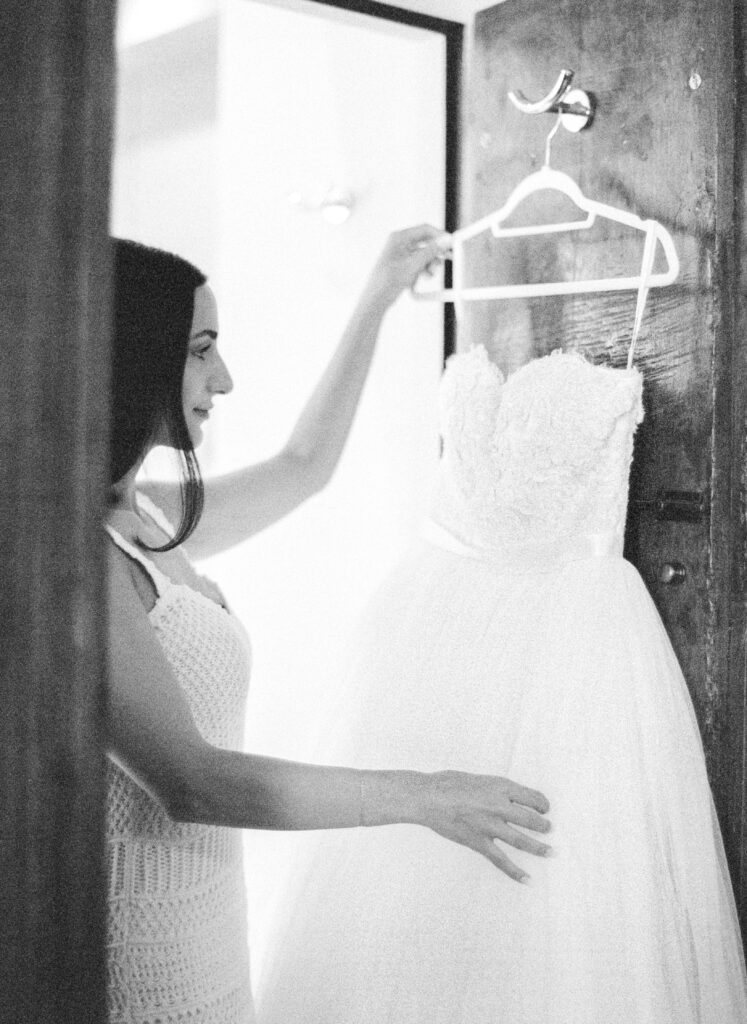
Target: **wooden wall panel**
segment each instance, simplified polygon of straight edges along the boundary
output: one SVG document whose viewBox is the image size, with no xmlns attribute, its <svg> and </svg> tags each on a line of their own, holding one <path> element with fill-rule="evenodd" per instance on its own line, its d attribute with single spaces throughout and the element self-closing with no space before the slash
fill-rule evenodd
<svg viewBox="0 0 747 1024">
<path fill-rule="evenodd" d="M 107 479 L 108 256 L 107 233 L 112 96 L 114 3 L 110 0 L 3 0 L 0 16 L 0 564 L 3 573 L 0 591 L 0 1021 L 16 1023 L 83 1024 L 105 1021 L 103 816 L 104 552 L 101 525 Z"/>
<path fill-rule="evenodd" d="M 726 567 L 731 596 L 731 606 L 727 626 L 729 633 L 728 663 L 723 678 L 720 724 L 720 768 L 717 793 L 726 821 L 726 840 L 739 901 L 743 932 L 747 938 L 747 262 L 745 255 L 747 236 L 747 12 L 742 0 L 735 0 L 733 26 L 734 60 L 727 65 L 733 76 L 733 95 L 724 99 L 728 106 L 722 113 L 723 119 L 734 122 L 733 145 L 734 202 L 731 210 L 725 209 L 722 216 L 723 231 L 728 243 L 724 247 L 724 276 L 731 300 L 727 325 L 734 342 L 718 369 L 725 382 L 722 390 L 732 398 L 722 415 L 732 441 L 729 449 L 722 445 L 722 463 L 728 460 L 729 494 L 726 524 L 730 540 L 729 562 Z"/>
</svg>

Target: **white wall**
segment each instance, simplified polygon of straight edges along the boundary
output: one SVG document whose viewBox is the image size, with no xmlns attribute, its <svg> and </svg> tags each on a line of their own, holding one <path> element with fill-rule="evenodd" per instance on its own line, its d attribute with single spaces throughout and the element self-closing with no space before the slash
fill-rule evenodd
<svg viewBox="0 0 747 1024">
<path fill-rule="evenodd" d="M 440 221 L 443 201 L 443 85 L 439 37 L 370 26 L 371 19 L 312 16 L 236 0 L 223 21 L 221 107 L 220 175 L 222 260 L 217 283 L 224 310 L 221 327 L 224 349 L 237 381 L 234 395 L 220 407 L 215 425 L 220 453 L 214 468 L 227 469 L 271 454 L 283 441 L 332 350 L 378 250 L 391 229 L 410 223 Z M 252 743 L 291 755 L 312 742 L 314 710 L 323 698 L 307 681 L 310 650 L 320 659 L 338 634 L 345 636 L 369 588 L 407 543 L 421 516 L 436 448 L 434 389 L 440 368 L 440 311 L 405 299 L 389 315 L 360 413 L 337 475 L 329 489 L 283 523 L 215 565 L 222 578 L 238 579 L 235 596 L 267 647 L 258 644 L 256 697 L 253 703 Z M 287 203 L 289 192 L 313 195 L 329 184 L 349 185 L 357 196 L 353 217 L 344 225 L 330 226 L 315 212 L 301 212 Z M 283 693 L 302 716 L 295 731 L 283 707 Z M 237 557 L 246 560 L 242 580 L 233 576 Z M 267 670 L 267 702 L 260 700 Z M 290 644 L 286 621 L 295 622 Z"/>
<path fill-rule="evenodd" d="M 218 296 L 222 347 L 237 386 L 230 398 L 219 399 L 200 458 L 207 475 L 271 455 L 284 441 L 340 333 L 388 231 L 423 220 L 442 225 L 444 186 L 444 50 L 441 36 L 314 5 L 270 5 L 242 0 L 223 0 L 218 13 L 127 49 L 123 54 L 112 219 L 115 232 L 182 252 L 207 270 Z M 423 517 L 437 456 L 436 391 L 442 360 L 442 308 L 403 297 L 388 315 L 353 433 L 333 484 L 282 523 L 202 568 L 217 579 L 253 637 L 255 655 L 246 743 L 249 749 L 300 759 L 313 757 L 320 728 L 334 699 L 338 655 L 368 595 L 414 536 Z M 265 923 L 282 884 L 282 866 L 296 836 L 250 833 L 248 839 L 251 944 L 255 971 L 261 967 Z M 288 193 L 299 191 L 310 200 L 333 183 L 351 188 L 357 200 L 350 221 L 336 227 L 287 203 Z"/>
<path fill-rule="evenodd" d="M 180 27 L 171 32 L 137 42 L 118 51 L 115 151 L 112 172 L 111 222 L 114 233 L 177 251 L 210 272 L 216 267 L 218 247 L 218 181 L 215 154 L 219 140 L 218 107 L 218 16 L 214 15 Z M 155 1 L 151 6 L 157 26 L 160 4 Z M 135 28 L 145 29 L 140 21 L 132 27 L 133 38 L 139 38 Z"/>
</svg>

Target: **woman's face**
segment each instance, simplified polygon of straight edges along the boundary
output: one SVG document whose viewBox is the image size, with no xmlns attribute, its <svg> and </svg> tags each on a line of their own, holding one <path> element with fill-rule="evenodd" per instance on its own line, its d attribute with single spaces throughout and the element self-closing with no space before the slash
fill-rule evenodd
<svg viewBox="0 0 747 1024">
<path fill-rule="evenodd" d="M 204 425 L 208 418 L 215 394 L 228 394 L 233 389 L 233 381 L 217 348 L 218 329 L 217 306 L 214 294 L 206 283 L 195 289 L 193 321 L 190 333 L 188 352 L 183 375 L 182 392 L 183 413 L 195 449 L 202 441 Z"/>
</svg>

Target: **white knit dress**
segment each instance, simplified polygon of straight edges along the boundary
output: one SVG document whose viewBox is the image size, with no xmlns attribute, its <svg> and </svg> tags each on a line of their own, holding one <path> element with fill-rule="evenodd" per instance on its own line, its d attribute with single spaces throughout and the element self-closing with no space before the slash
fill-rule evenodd
<svg viewBox="0 0 747 1024">
<path fill-rule="evenodd" d="M 254 1019 L 250 987 L 241 834 L 237 829 L 173 822 L 156 801 L 112 762 L 108 779 L 107 832 L 109 877 L 108 916 L 109 1024 L 250 1024 Z M 188 702 L 199 731 L 209 743 L 226 748 L 241 748 L 251 655 L 244 631 L 232 614 L 190 586 L 171 582 L 142 552 L 107 525 L 113 542 L 144 567 L 156 588 L 157 600 L 148 617 Z M 150 502 L 140 502 L 160 526 L 165 520 Z"/>
</svg>

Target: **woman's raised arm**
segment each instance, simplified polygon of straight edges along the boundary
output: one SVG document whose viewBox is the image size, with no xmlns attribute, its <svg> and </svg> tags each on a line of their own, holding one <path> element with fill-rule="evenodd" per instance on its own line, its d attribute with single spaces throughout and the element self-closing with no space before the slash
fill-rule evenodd
<svg viewBox="0 0 747 1024">
<path fill-rule="evenodd" d="M 384 315 L 399 294 L 445 252 L 450 237 L 432 226 L 425 225 L 392 233 L 372 271 L 331 360 L 312 393 L 282 450 L 270 460 L 205 481 L 205 505 L 202 519 L 186 545 L 192 556 L 200 559 L 227 549 L 276 522 L 326 485 L 343 451 L 369 370 Z M 152 483 L 142 487 L 173 521 L 179 520 L 179 491 L 176 485 Z"/>
</svg>

